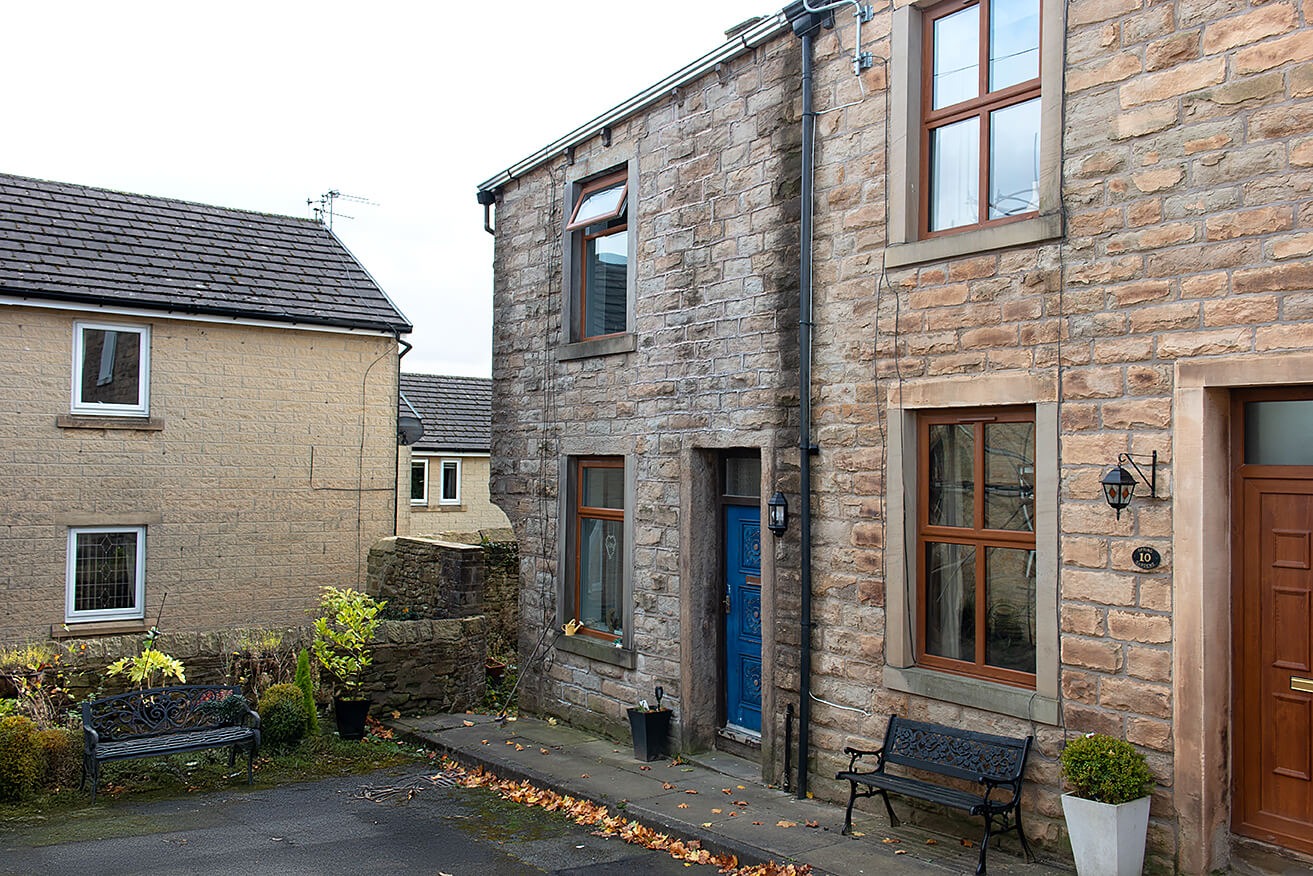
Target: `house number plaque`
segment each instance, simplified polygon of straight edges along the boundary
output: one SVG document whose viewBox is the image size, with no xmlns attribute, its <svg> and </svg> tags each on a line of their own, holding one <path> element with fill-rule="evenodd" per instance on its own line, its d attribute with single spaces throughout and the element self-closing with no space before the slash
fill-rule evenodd
<svg viewBox="0 0 1313 876">
<path fill-rule="evenodd" d="M 1142 546 L 1134 549 L 1132 553 L 1132 560 L 1136 566 L 1142 569 L 1149 570 L 1158 568 L 1161 563 L 1161 556 L 1157 550 L 1149 546 Z"/>
</svg>

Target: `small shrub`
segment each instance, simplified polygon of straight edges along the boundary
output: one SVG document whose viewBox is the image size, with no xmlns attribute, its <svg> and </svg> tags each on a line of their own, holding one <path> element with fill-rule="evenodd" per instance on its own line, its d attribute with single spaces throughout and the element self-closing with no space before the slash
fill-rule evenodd
<svg viewBox="0 0 1313 876">
<path fill-rule="evenodd" d="M 0 719 L 16 713 L 18 703 L 17 699 L 7 698 L 2 698 L 0 701 Z"/>
<path fill-rule="evenodd" d="M 36 725 L 30 719 L 16 714 L 0 720 L 0 801 L 13 801 L 20 800 L 34 790 L 41 775 L 41 754 L 36 742 Z"/>
<path fill-rule="evenodd" d="M 37 731 L 35 738 L 36 745 L 42 756 L 43 769 L 40 779 L 41 786 L 49 789 L 70 788 L 80 779 L 81 761 L 81 738 L 76 732 L 65 729 L 45 729 Z"/>
<path fill-rule="evenodd" d="M 1132 801 L 1147 795 L 1155 784 L 1155 780 L 1142 754 L 1126 741 L 1101 734 L 1091 734 L 1068 741 L 1061 754 L 1062 775 L 1072 787 L 1076 796 L 1115 805 Z"/>
<path fill-rule="evenodd" d="M 257 710 L 261 717 L 261 741 L 274 748 L 288 746 L 300 740 L 305 734 L 308 721 L 303 690 L 294 685 L 280 684 L 269 688 L 260 699 Z"/>
<path fill-rule="evenodd" d="M 294 681 L 295 685 L 302 691 L 304 703 L 307 713 L 307 733 L 312 736 L 318 735 L 319 731 L 318 717 L 314 691 L 314 682 L 311 675 L 309 651 L 303 647 L 299 652 Z"/>
</svg>

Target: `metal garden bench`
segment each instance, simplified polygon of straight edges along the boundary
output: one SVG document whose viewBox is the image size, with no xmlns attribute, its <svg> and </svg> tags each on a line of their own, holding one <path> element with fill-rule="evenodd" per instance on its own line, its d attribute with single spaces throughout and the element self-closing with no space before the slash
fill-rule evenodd
<svg viewBox="0 0 1313 876">
<path fill-rule="evenodd" d="M 233 765 L 238 750 L 244 750 L 248 758 L 247 772 L 248 784 L 253 782 L 252 760 L 260 742 L 260 717 L 242 699 L 226 705 L 227 697 L 241 694 L 240 688 L 232 686 L 182 685 L 136 691 L 82 703 L 84 747 L 81 788 L 91 778 L 91 801 L 95 802 L 101 762 L 167 755 L 229 746 L 229 765 Z"/>
<path fill-rule="evenodd" d="M 872 751 L 844 748 L 850 759 L 849 770 L 836 774 L 837 779 L 850 781 L 851 790 L 842 834 L 851 834 L 853 804 L 858 797 L 882 796 L 892 825 L 900 824 L 887 795 L 891 792 L 962 810 L 984 818 L 985 826 L 976 873 L 980 876 L 986 874 L 986 854 L 991 836 L 1015 830 L 1028 860 L 1034 860 L 1022 826 L 1020 804 L 1023 772 L 1033 736 L 1020 739 L 968 731 L 891 716 L 882 748 Z M 889 765 L 973 783 L 976 787 L 969 791 L 905 774 L 887 772 Z M 859 770 L 859 759 L 871 756 L 876 758 L 873 769 Z"/>
</svg>

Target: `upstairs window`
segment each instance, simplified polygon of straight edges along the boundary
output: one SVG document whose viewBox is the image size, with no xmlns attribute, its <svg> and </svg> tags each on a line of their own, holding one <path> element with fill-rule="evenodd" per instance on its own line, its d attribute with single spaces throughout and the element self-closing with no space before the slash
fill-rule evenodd
<svg viewBox="0 0 1313 876">
<path fill-rule="evenodd" d="M 627 331 L 629 238 L 628 233 L 628 188 L 627 171 L 623 170 L 584 184 L 575 197 L 567 230 L 577 261 L 578 305 L 575 312 L 576 320 L 572 328 L 573 340 L 579 341 L 621 333 Z"/>
<path fill-rule="evenodd" d="M 1041 154 L 1040 0 L 951 0 L 926 10 L 923 28 L 921 234 L 927 236 L 977 226 L 1000 224 L 1037 214 L 1040 200 Z"/>
<path fill-rule="evenodd" d="M 73 622 L 143 618 L 146 527 L 142 526 L 125 527 L 71 527 L 68 533 L 66 587 L 66 621 Z"/>
<path fill-rule="evenodd" d="M 148 416 L 150 333 L 149 327 L 77 322 L 74 326 L 74 357 L 72 387 L 72 413 L 117 416 Z"/>
</svg>

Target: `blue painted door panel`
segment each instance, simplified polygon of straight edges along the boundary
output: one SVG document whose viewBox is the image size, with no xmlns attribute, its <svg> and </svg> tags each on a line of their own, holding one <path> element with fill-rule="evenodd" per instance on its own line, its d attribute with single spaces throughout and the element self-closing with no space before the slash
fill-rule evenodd
<svg viewBox="0 0 1313 876">
<path fill-rule="evenodd" d="M 759 733 L 761 726 L 762 649 L 760 563 L 761 529 L 759 508 L 750 506 L 725 506 L 725 556 L 727 609 L 726 614 L 726 665 L 725 669 L 727 720 L 728 725 Z"/>
</svg>

